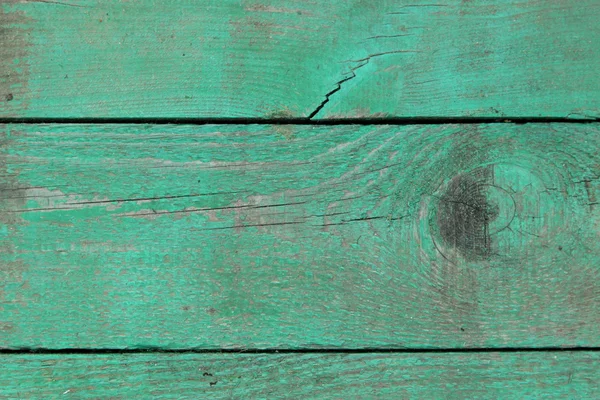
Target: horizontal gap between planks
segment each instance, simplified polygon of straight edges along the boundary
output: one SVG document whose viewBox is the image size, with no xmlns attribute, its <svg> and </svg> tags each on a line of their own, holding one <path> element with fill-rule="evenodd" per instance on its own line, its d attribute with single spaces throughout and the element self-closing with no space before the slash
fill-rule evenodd
<svg viewBox="0 0 600 400">
<path fill-rule="evenodd" d="M 565 118 L 535 117 L 502 118 L 492 117 L 481 117 L 477 118 L 467 117 L 408 117 L 404 118 L 353 118 L 318 120 L 306 118 L 275 119 L 249 118 L 0 118 L 0 124 L 16 123 L 21 124 L 123 124 L 158 125 L 162 124 L 177 125 L 224 125 L 228 124 L 245 125 L 333 125 L 421 125 L 425 124 L 432 125 L 457 124 L 485 124 L 508 123 L 518 124 L 535 123 L 562 123 L 581 124 L 599 122 L 600 118 L 579 119 Z"/>
<path fill-rule="evenodd" d="M 347 349 L 326 348 L 322 349 L 173 349 L 151 348 L 127 349 L 93 349 L 79 348 L 56 349 L 34 348 L 0 349 L 0 354 L 19 354 L 23 355 L 32 354 L 138 354 L 156 353 L 177 354 L 326 354 L 330 353 L 345 354 L 386 353 L 404 354 L 423 353 L 510 353 L 533 352 L 600 352 L 600 347 L 541 347 L 535 348 L 521 347 L 505 348 L 471 348 L 421 349 L 417 348 L 413 349 L 392 348 L 388 349 L 375 348 Z"/>
</svg>

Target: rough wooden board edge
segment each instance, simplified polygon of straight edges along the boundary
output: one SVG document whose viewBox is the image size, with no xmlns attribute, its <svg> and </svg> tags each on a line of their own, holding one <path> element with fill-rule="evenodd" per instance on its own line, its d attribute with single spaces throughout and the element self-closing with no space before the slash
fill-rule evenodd
<svg viewBox="0 0 600 400">
<path fill-rule="evenodd" d="M 289 348 L 464 348 L 598 346 L 598 209 L 595 205 L 600 184 L 598 166 L 598 124 L 496 124 L 388 127 L 235 126 L 7 125 L 0 161 L 3 223 L 0 281 L 3 285 L 0 346 L 7 348 Z M 472 230 L 451 240 L 447 227 L 465 208 L 452 206 L 460 193 L 469 193 L 477 205 L 490 198 L 489 214 L 470 215 Z M 486 216 L 492 217 L 493 236 L 482 234 Z M 511 188 L 510 196 L 486 183 L 494 171 L 495 186 Z M 496 247 L 504 256 L 491 254 Z M 474 240 L 464 240 L 472 231 Z"/>
<path fill-rule="evenodd" d="M 423 398 L 478 399 L 503 398 L 523 399 L 530 398 L 560 398 L 593 399 L 600 395 L 598 384 L 600 379 L 600 352 L 521 352 L 517 353 L 364 354 L 187 354 L 167 354 L 3 355 L 0 359 L 0 395 L 4 398 L 102 398 L 121 399 L 144 398 L 278 399 L 318 399 Z"/>
<path fill-rule="evenodd" d="M 595 19 L 598 3 L 594 0 L 572 2 L 504 1 L 483 0 L 478 2 L 447 0 L 434 4 L 419 0 L 367 2 L 360 0 L 334 1 L 317 5 L 297 0 L 278 0 L 276 5 L 265 5 L 263 0 L 204 1 L 202 7 L 176 0 L 125 2 L 115 0 L 27 1 L 5 0 L 0 7 L 0 117 L 187 117 L 340 118 L 421 116 L 594 118 L 600 116 L 600 87 L 595 71 L 600 63 L 600 53 L 594 44 L 600 28 Z"/>
</svg>

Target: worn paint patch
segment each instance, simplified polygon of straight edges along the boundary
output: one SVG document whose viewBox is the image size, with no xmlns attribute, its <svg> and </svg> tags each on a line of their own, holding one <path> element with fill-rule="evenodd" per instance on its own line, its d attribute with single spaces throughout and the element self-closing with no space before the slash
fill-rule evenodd
<svg viewBox="0 0 600 400">
<path fill-rule="evenodd" d="M 29 19 L 25 16 L 23 12 L 12 10 L 11 7 L 4 2 L 5 4 L 0 5 L 0 117 L 6 117 L 15 116 L 27 108 L 27 103 L 26 99 L 29 71 L 29 67 L 27 59 L 27 55 L 30 44 L 28 43 L 27 36 L 29 29 L 27 26 Z"/>
<path fill-rule="evenodd" d="M 10 157 L 9 153 L 11 142 L 11 134 L 15 134 L 8 125 L 0 126 L 0 302 L 9 303 L 7 293 L 14 292 L 10 297 L 14 296 L 15 287 L 22 287 L 26 282 L 23 277 L 25 266 L 19 254 L 18 240 L 17 238 L 18 224 L 22 222 L 19 214 L 11 211 L 15 209 L 21 209 L 25 207 L 25 194 L 28 189 L 20 185 L 17 178 L 18 174 L 11 168 L 9 161 Z M 5 309 L 11 309 L 14 305 L 6 304 Z M 5 327 L 0 327 L 0 330 L 6 331 Z M 12 330 L 14 326 L 9 324 Z"/>
</svg>

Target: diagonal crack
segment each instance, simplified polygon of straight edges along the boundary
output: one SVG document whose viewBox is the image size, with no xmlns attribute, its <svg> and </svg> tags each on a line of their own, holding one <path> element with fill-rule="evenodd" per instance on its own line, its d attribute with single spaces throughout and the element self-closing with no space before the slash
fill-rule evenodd
<svg viewBox="0 0 600 400">
<path fill-rule="evenodd" d="M 378 57 L 391 54 L 404 53 L 417 53 L 420 51 L 412 50 L 396 50 L 394 51 L 384 52 L 372 54 L 364 58 L 356 60 L 347 60 L 347 62 L 359 63 L 355 66 L 350 68 L 349 75 L 337 82 L 335 88 L 329 92 L 325 94 L 325 99 L 315 108 L 313 112 L 309 114 L 308 119 L 311 120 L 319 113 L 330 100 L 331 96 L 341 90 L 343 84 L 353 79 L 357 76 L 356 71 L 366 65 L 370 62 L 371 58 Z"/>
<path fill-rule="evenodd" d="M 325 94 L 325 98 L 317 107 L 308 117 L 308 119 L 313 119 L 323 108 L 330 100 L 330 97 L 337 92 L 341 90 L 342 84 L 356 77 L 355 71 L 368 63 L 367 61 L 356 66 L 351 68 L 350 75 L 337 82 L 335 88 L 329 92 Z"/>
</svg>

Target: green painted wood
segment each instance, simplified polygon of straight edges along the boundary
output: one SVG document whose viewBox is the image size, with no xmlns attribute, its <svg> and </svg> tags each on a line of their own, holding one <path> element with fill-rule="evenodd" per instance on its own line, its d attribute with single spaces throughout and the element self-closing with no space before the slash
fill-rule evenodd
<svg viewBox="0 0 600 400">
<path fill-rule="evenodd" d="M 365 348 L 448 348 L 570 346 L 600 346 L 600 255 L 598 197 L 600 190 L 600 124 L 495 124 L 487 125 L 345 126 L 2 125 L 1 168 L 0 347 L 87 348 Z"/>
<path fill-rule="evenodd" d="M 531 399 L 548 398 L 597 399 L 600 394 L 600 355 L 596 352 L 561 352 L 557 353 L 383 354 L 319 354 L 253 355 L 221 354 L 35 355 L 4 355 L 0 364 L 0 396 L 7 398 L 43 399 L 52 398 L 130 399 L 134 398 L 197 399 L 201 398 L 220 399 L 362 399 L 385 398 L 412 399 L 488 399 L 492 398 Z"/>
<path fill-rule="evenodd" d="M 313 3 L 302 0 L 207 0 L 194 2 L 185 0 L 84 0 L 38 1 L 4 0 L 0 6 L 0 117 L 121 117 L 214 118 L 237 117 L 309 117 L 322 118 L 443 116 L 450 117 L 598 117 L 600 113 L 600 45 L 599 2 L 595 0 L 566 1 L 512 0 L 446 0 L 433 3 L 420 0 L 387 1 L 343 0 Z"/>
</svg>

